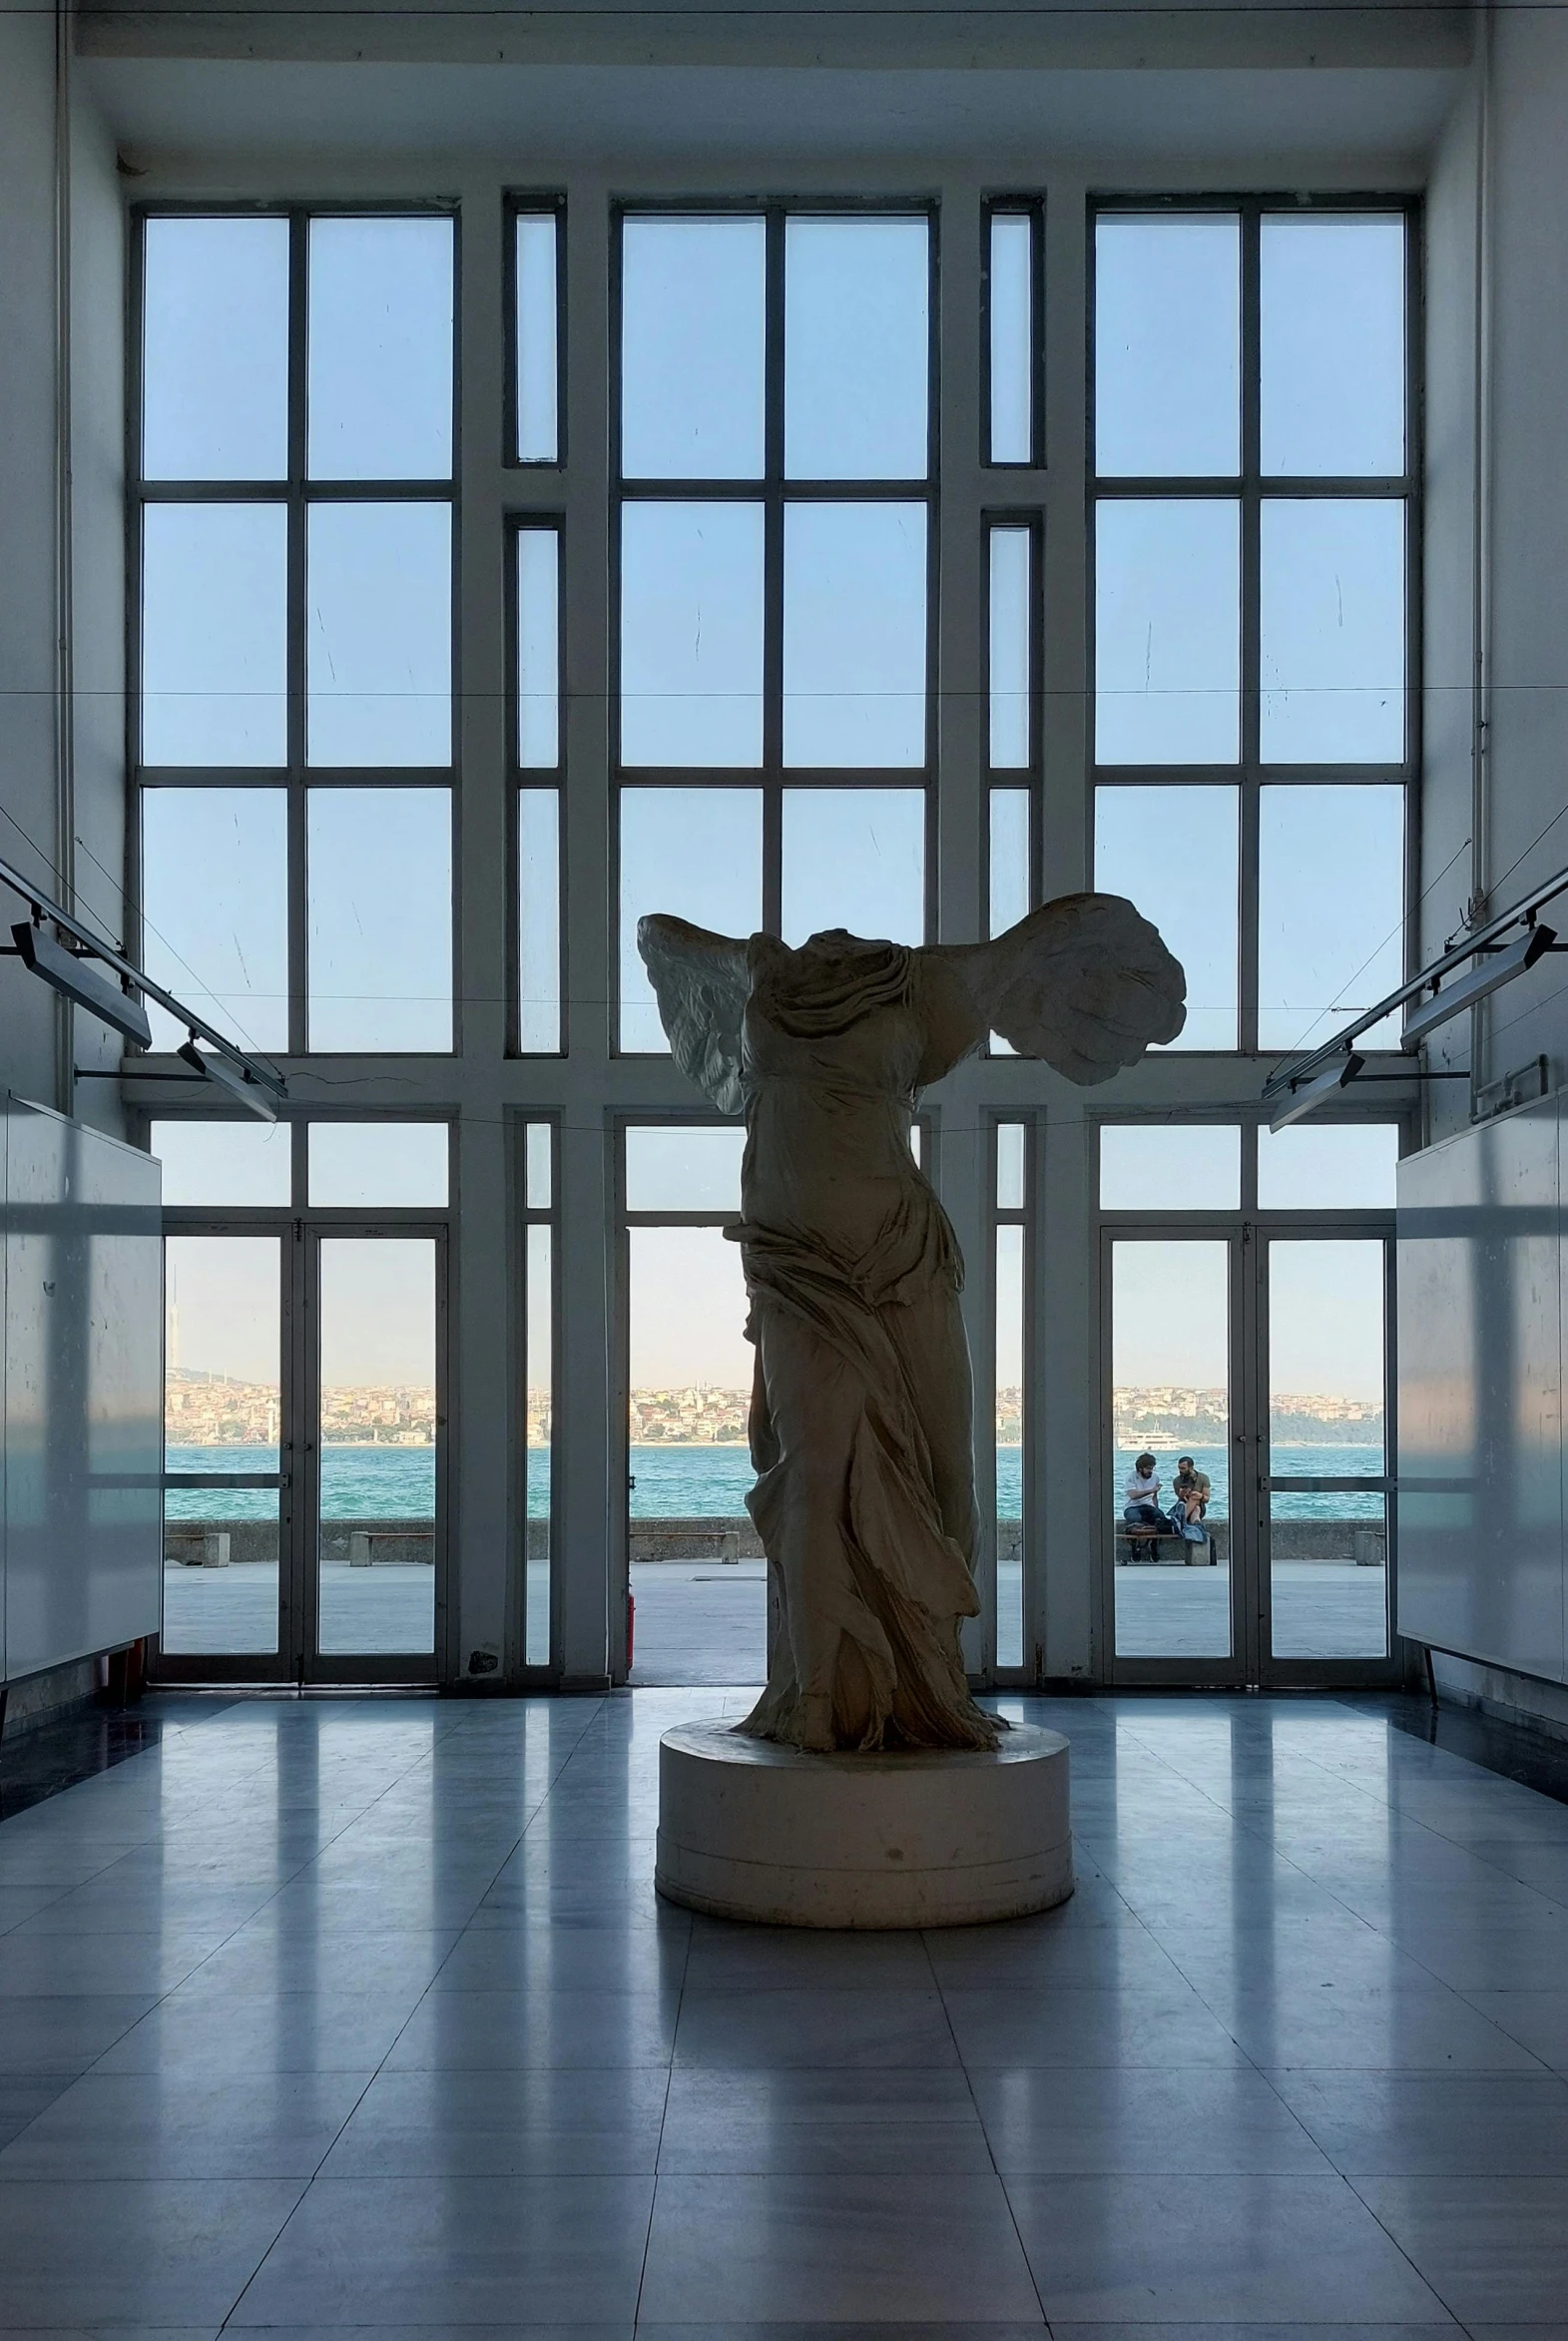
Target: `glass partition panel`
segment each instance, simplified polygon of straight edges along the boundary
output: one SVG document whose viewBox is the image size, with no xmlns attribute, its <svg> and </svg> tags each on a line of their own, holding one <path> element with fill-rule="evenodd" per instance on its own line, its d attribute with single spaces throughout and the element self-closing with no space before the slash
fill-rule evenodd
<svg viewBox="0 0 1568 2341">
<path fill-rule="evenodd" d="M 153 217 L 144 222 L 142 474 L 147 480 L 280 480 L 287 471 L 287 362 L 289 224 L 282 218 Z"/>
<path fill-rule="evenodd" d="M 1241 350 L 1240 224 L 1234 217 L 1164 218 L 1106 215 L 1095 223 L 1095 464 L 1100 476 L 1228 476 L 1240 467 Z"/>
<path fill-rule="evenodd" d="M 1331 1031 L 1398 987 L 1404 979 L 1405 792 L 1401 784 L 1268 784 L 1261 789 L 1259 813 L 1259 1031 L 1261 1048 L 1295 1050 L 1327 1038 Z M 1356 1047 L 1398 1047 L 1398 1011 L 1367 1030 Z"/>
<path fill-rule="evenodd" d="M 448 1201 L 449 1125 L 443 1122 L 351 1122 L 315 1121 L 307 1129 L 308 1201 L 312 1207 L 373 1209 L 419 1207 L 444 1208 Z"/>
<path fill-rule="evenodd" d="M 281 1468 L 280 1248 L 276 1235 L 239 1237 L 173 1236 L 166 1239 L 165 1469 L 184 1478 L 278 1474 Z M 278 1644 L 279 1489 L 186 1485 L 166 1487 L 163 1650 L 172 1654 L 271 1654 Z"/>
<path fill-rule="evenodd" d="M 1405 753 L 1405 508 L 1398 499 L 1269 498 L 1262 508 L 1260 608 L 1261 754 L 1267 764 L 1402 764 Z"/>
<path fill-rule="evenodd" d="M 526 1546 L 525 1662 L 531 1666 L 549 1665 L 551 1655 L 552 1479 L 553 1406 L 553 1228 L 547 1224 L 529 1224 L 525 1231 L 525 1380 L 526 1420 L 524 1456 Z M 528 1149 L 531 1168 L 536 1131 L 541 1132 L 548 1150 L 550 1135 L 548 1125 L 528 1125 Z"/>
<path fill-rule="evenodd" d="M 994 464 L 1028 464 L 1034 459 L 1034 361 L 1036 322 L 1034 315 L 1034 218 L 1030 213 L 992 212 L 988 228 L 988 268 L 986 290 L 989 332 L 989 460 Z"/>
<path fill-rule="evenodd" d="M 1398 215 L 1364 218 L 1274 215 L 1261 224 L 1261 456 L 1264 475 L 1324 476 L 1399 475 L 1405 467 L 1405 225 Z"/>
<path fill-rule="evenodd" d="M 446 788 L 315 788 L 307 799 L 307 892 L 309 967 L 309 1045 L 312 1050 L 349 1051 L 446 1052 L 453 1046 L 452 987 L 451 794 Z"/>
<path fill-rule="evenodd" d="M 1095 572 L 1095 757 L 1101 765 L 1233 764 L 1240 748 L 1240 505 L 1230 498 L 1101 500 L 1096 509 Z"/>
<path fill-rule="evenodd" d="M 1025 1228 L 1020 1224 L 1002 1224 L 995 1229 L 995 1429 L 996 1664 L 1015 1668 L 1024 1664 L 1024 1517 L 1023 1513 L 1025 1294 Z M 1020 1125 L 1005 1125 L 998 1131 L 1000 1172 L 1004 1150 L 1001 1143 L 1004 1130 L 1016 1127 L 1020 1142 L 1024 1134 Z"/>
<path fill-rule="evenodd" d="M 1154 923 L 1184 967 L 1187 980 L 1187 1018 L 1173 1049 L 1231 1050 L 1237 1046 L 1239 915 L 1238 791 L 1232 786 L 1100 787 L 1095 798 L 1095 867 L 1097 887 L 1126 895 Z"/>
<path fill-rule="evenodd" d="M 785 226 L 784 402 L 784 471 L 790 479 L 924 479 L 928 468 L 927 413 L 929 369 L 929 223 L 923 218 L 815 218 L 795 216 Z"/>
<path fill-rule="evenodd" d="M 1030 683 L 1031 677 L 1033 535 L 1026 527 L 994 526 L 988 531 L 989 571 L 989 762 L 992 771 L 1026 769 L 1031 761 Z"/>
<path fill-rule="evenodd" d="M 1261 1209 L 1307 1210 L 1337 1209 L 1394 1210 L 1400 1133 L 1396 1124 L 1330 1124 L 1315 1120 L 1274 1133 L 1264 1126 L 1258 1132 L 1258 1200 Z"/>
<path fill-rule="evenodd" d="M 347 502 L 312 505 L 307 527 L 306 717 L 308 762 L 317 767 L 445 767 L 452 762 L 452 512 L 448 502 Z"/>
<path fill-rule="evenodd" d="M 767 1672 L 767 1566 L 744 1500 L 755 1480 L 746 1437 L 756 1353 L 743 1337 L 748 1311 L 740 1251 L 717 1227 L 632 1226 L 627 1232 L 629 1277 L 629 1573 L 634 1612 L 633 1684 L 761 1684 Z"/>
<path fill-rule="evenodd" d="M 625 1196 L 627 1209 L 634 1212 L 695 1211 L 739 1212 L 741 1204 L 741 1170 L 747 1132 L 739 1126 L 711 1127 L 671 1124 L 629 1127 L 625 1133 Z"/>
<path fill-rule="evenodd" d="M 148 789 L 141 792 L 143 964 L 151 975 L 188 1006 L 248 1047 L 280 1051 L 288 1046 L 286 798 L 282 788 L 194 788 Z M 175 1049 L 187 1039 L 187 1030 L 153 1001 L 147 1002 L 155 1049 Z"/>
<path fill-rule="evenodd" d="M 704 502 L 634 501 L 623 506 L 621 557 L 621 758 L 627 766 L 754 767 L 763 760 L 764 508 L 760 503 L 713 500 Z"/>
<path fill-rule="evenodd" d="M 559 793 L 552 789 L 522 789 L 518 795 L 519 1044 L 522 1053 L 555 1053 L 561 1049 L 561 893 Z"/>
<path fill-rule="evenodd" d="M 517 621 L 517 757 L 524 770 L 552 770 L 560 763 L 560 642 L 559 619 L 560 533 L 554 526 L 528 525 L 517 531 L 516 617 Z"/>
<path fill-rule="evenodd" d="M 1241 1129 L 1235 1125 L 1165 1124 L 1154 1120 L 1133 1124 L 1105 1124 L 1100 1131 L 1100 1207 L 1102 1211 L 1237 1211 L 1241 1201 Z"/>
<path fill-rule="evenodd" d="M 141 755 L 149 767 L 281 767 L 286 759 L 286 513 L 281 504 L 159 503 L 143 511 L 141 690 Z"/>
<path fill-rule="evenodd" d="M 454 222 L 442 217 L 326 217 L 311 218 L 308 229 L 307 409 L 308 470 L 314 479 L 448 479 L 452 472 L 454 393 Z"/>
<path fill-rule="evenodd" d="M 625 1053 L 668 1051 L 654 995 L 637 948 L 637 923 L 644 913 L 669 912 L 720 933 L 744 938 L 762 926 L 762 796 L 759 790 L 631 788 L 620 792 L 619 1049 Z"/>
<path fill-rule="evenodd" d="M 1118 1240 L 1112 1247 L 1112 1373 L 1113 1439 L 1109 1479 L 1115 1514 L 1115 1639 L 1117 1656 L 1179 1659 L 1229 1656 L 1232 1646 L 1230 1462 L 1230 1246 L 1225 1240 Z"/>
<path fill-rule="evenodd" d="M 927 513 L 925 504 L 798 502 L 785 507 L 784 559 L 784 759 L 786 765 L 858 769 L 921 766 L 927 758 Z"/>
<path fill-rule="evenodd" d="M 783 934 L 796 948 L 813 933 L 840 926 L 859 936 L 920 944 L 925 930 L 925 796 L 921 790 L 787 788 L 784 793 L 782 863 Z"/>
<path fill-rule="evenodd" d="M 150 1152 L 163 1163 L 163 1202 L 166 1207 L 203 1209 L 242 1208 L 288 1209 L 291 1197 L 291 1132 L 287 1123 L 264 1124 L 253 1119 L 242 1122 L 194 1120 L 154 1121 L 150 1129 Z"/>
<path fill-rule="evenodd" d="M 755 479 L 763 474 L 765 454 L 766 230 L 761 218 L 626 218 L 622 233 L 622 299 L 621 466 L 624 478 Z"/>
<path fill-rule="evenodd" d="M 542 214 L 519 214 L 515 221 L 515 348 L 517 454 L 520 462 L 553 464 L 559 460 L 558 237 L 560 216 L 554 212 Z"/>
<path fill-rule="evenodd" d="M 317 1547 L 318 1649 L 323 1654 L 424 1654 L 434 1649 L 436 1529 L 436 1246 L 430 1238 L 330 1238 L 320 1241 L 318 1314 L 320 1506 Z"/>
<path fill-rule="evenodd" d="M 1382 1487 L 1356 1484 L 1384 1477 L 1384 1244 L 1374 1239 L 1305 1241 L 1274 1239 L 1268 1247 L 1271 1636 L 1275 1656 L 1324 1658 L 1382 1657 L 1387 1649 L 1386 1499 Z"/>
</svg>

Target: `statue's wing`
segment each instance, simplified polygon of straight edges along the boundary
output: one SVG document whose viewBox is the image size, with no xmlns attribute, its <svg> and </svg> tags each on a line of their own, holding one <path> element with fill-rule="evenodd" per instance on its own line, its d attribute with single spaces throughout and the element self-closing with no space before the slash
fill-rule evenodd
<svg viewBox="0 0 1568 2341">
<path fill-rule="evenodd" d="M 935 1068 L 921 1073 L 929 1081 L 992 1030 L 1022 1053 L 1043 1058 L 1078 1084 L 1093 1084 L 1136 1062 L 1150 1045 L 1175 1039 L 1185 1023 L 1185 973 L 1152 926 L 1124 896 L 1084 892 L 1059 898 L 1038 908 L 991 942 L 968 946 L 934 946 L 921 951 Z"/>
<path fill-rule="evenodd" d="M 718 935 L 670 914 L 651 914 L 638 921 L 638 946 L 655 990 L 662 1022 L 678 1065 L 725 1112 L 740 1112 L 746 1103 L 742 1077 L 743 1017 L 751 983 L 748 941 Z"/>
</svg>

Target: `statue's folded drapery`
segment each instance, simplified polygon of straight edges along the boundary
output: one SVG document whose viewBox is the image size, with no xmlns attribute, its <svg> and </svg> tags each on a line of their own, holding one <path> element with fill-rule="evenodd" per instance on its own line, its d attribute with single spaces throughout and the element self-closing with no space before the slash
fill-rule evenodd
<svg viewBox="0 0 1568 2341">
<path fill-rule="evenodd" d="M 1183 977 L 1153 929 L 1120 897 L 1083 895 L 1047 905 L 991 945 L 914 949 L 830 931 L 793 950 L 768 935 L 733 941 L 663 916 L 643 920 L 639 937 L 677 1060 L 719 1106 L 747 1116 L 740 1226 L 757 1360 L 750 1438 L 758 1481 L 751 1498 L 783 1620 L 765 1695 L 741 1729 L 810 1748 L 987 1747 L 1002 1728 L 969 1697 L 959 1643 L 960 1621 L 976 1613 L 971 1372 L 958 1302 L 962 1260 L 942 1207 L 910 1152 L 917 1094 L 994 1031 L 1081 1081 L 1098 1080 L 1181 1029 Z"/>
</svg>

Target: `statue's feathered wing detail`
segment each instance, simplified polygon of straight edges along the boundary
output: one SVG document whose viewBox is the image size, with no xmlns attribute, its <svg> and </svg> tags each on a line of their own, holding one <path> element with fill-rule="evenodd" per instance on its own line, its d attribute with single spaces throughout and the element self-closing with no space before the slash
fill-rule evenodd
<svg viewBox="0 0 1568 2341">
<path fill-rule="evenodd" d="M 638 946 L 654 988 L 662 1020 L 676 1062 L 712 1102 L 727 1114 L 741 1112 L 745 1105 L 742 1065 L 744 1011 L 752 984 L 748 941 L 719 935 L 670 914 L 652 914 L 638 921 Z"/>
<path fill-rule="evenodd" d="M 990 943 L 929 947 L 917 955 L 925 964 L 935 1063 L 921 1077 L 931 1080 L 992 1030 L 1023 1054 L 1042 1058 L 1078 1084 L 1091 1085 L 1138 1061 L 1149 1046 L 1173 1040 L 1185 1025 L 1185 973 L 1152 926 L 1124 896 L 1082 892 L 1045 903 Z"/>
</svg>

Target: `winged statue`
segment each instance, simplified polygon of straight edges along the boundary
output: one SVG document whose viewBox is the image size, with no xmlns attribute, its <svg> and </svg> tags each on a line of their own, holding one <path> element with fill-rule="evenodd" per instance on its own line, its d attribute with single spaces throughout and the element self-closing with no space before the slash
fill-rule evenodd
<svg viewBox="0 0 1568 2341">
<path fill-rule="evenodd" d="M 742 1245 L 756 1362 L 749 1435 L 757 1481 L 747 1500 L 764 1546 L 782 1623 L 766 1690 L 739 1730 L 812 1751 L 994 1747 L 1004 1726 L 970 1697 L 959 1644 L 962 1620 L 978 1612 L 971 1370 L 959 1303 L 962 1255 L 937 1195 L 911 1156 L 910 1131 L 920 1093 L 996 1033 L 1080 1084 L 1101 1082 L 1182 1030 L 1186 977 L 1152 925 L 1122 896 L 1084 892 L 1052 900 L 985 944 L 912 947 L 829 929 L 792 948 L 774 935 L 727 938 L 663 913 L 642 918 L 637 935 L 677 1064 L 719 1109 L 746 1115 L 741 1222 L 727 1232 Z"/>
</svg>

